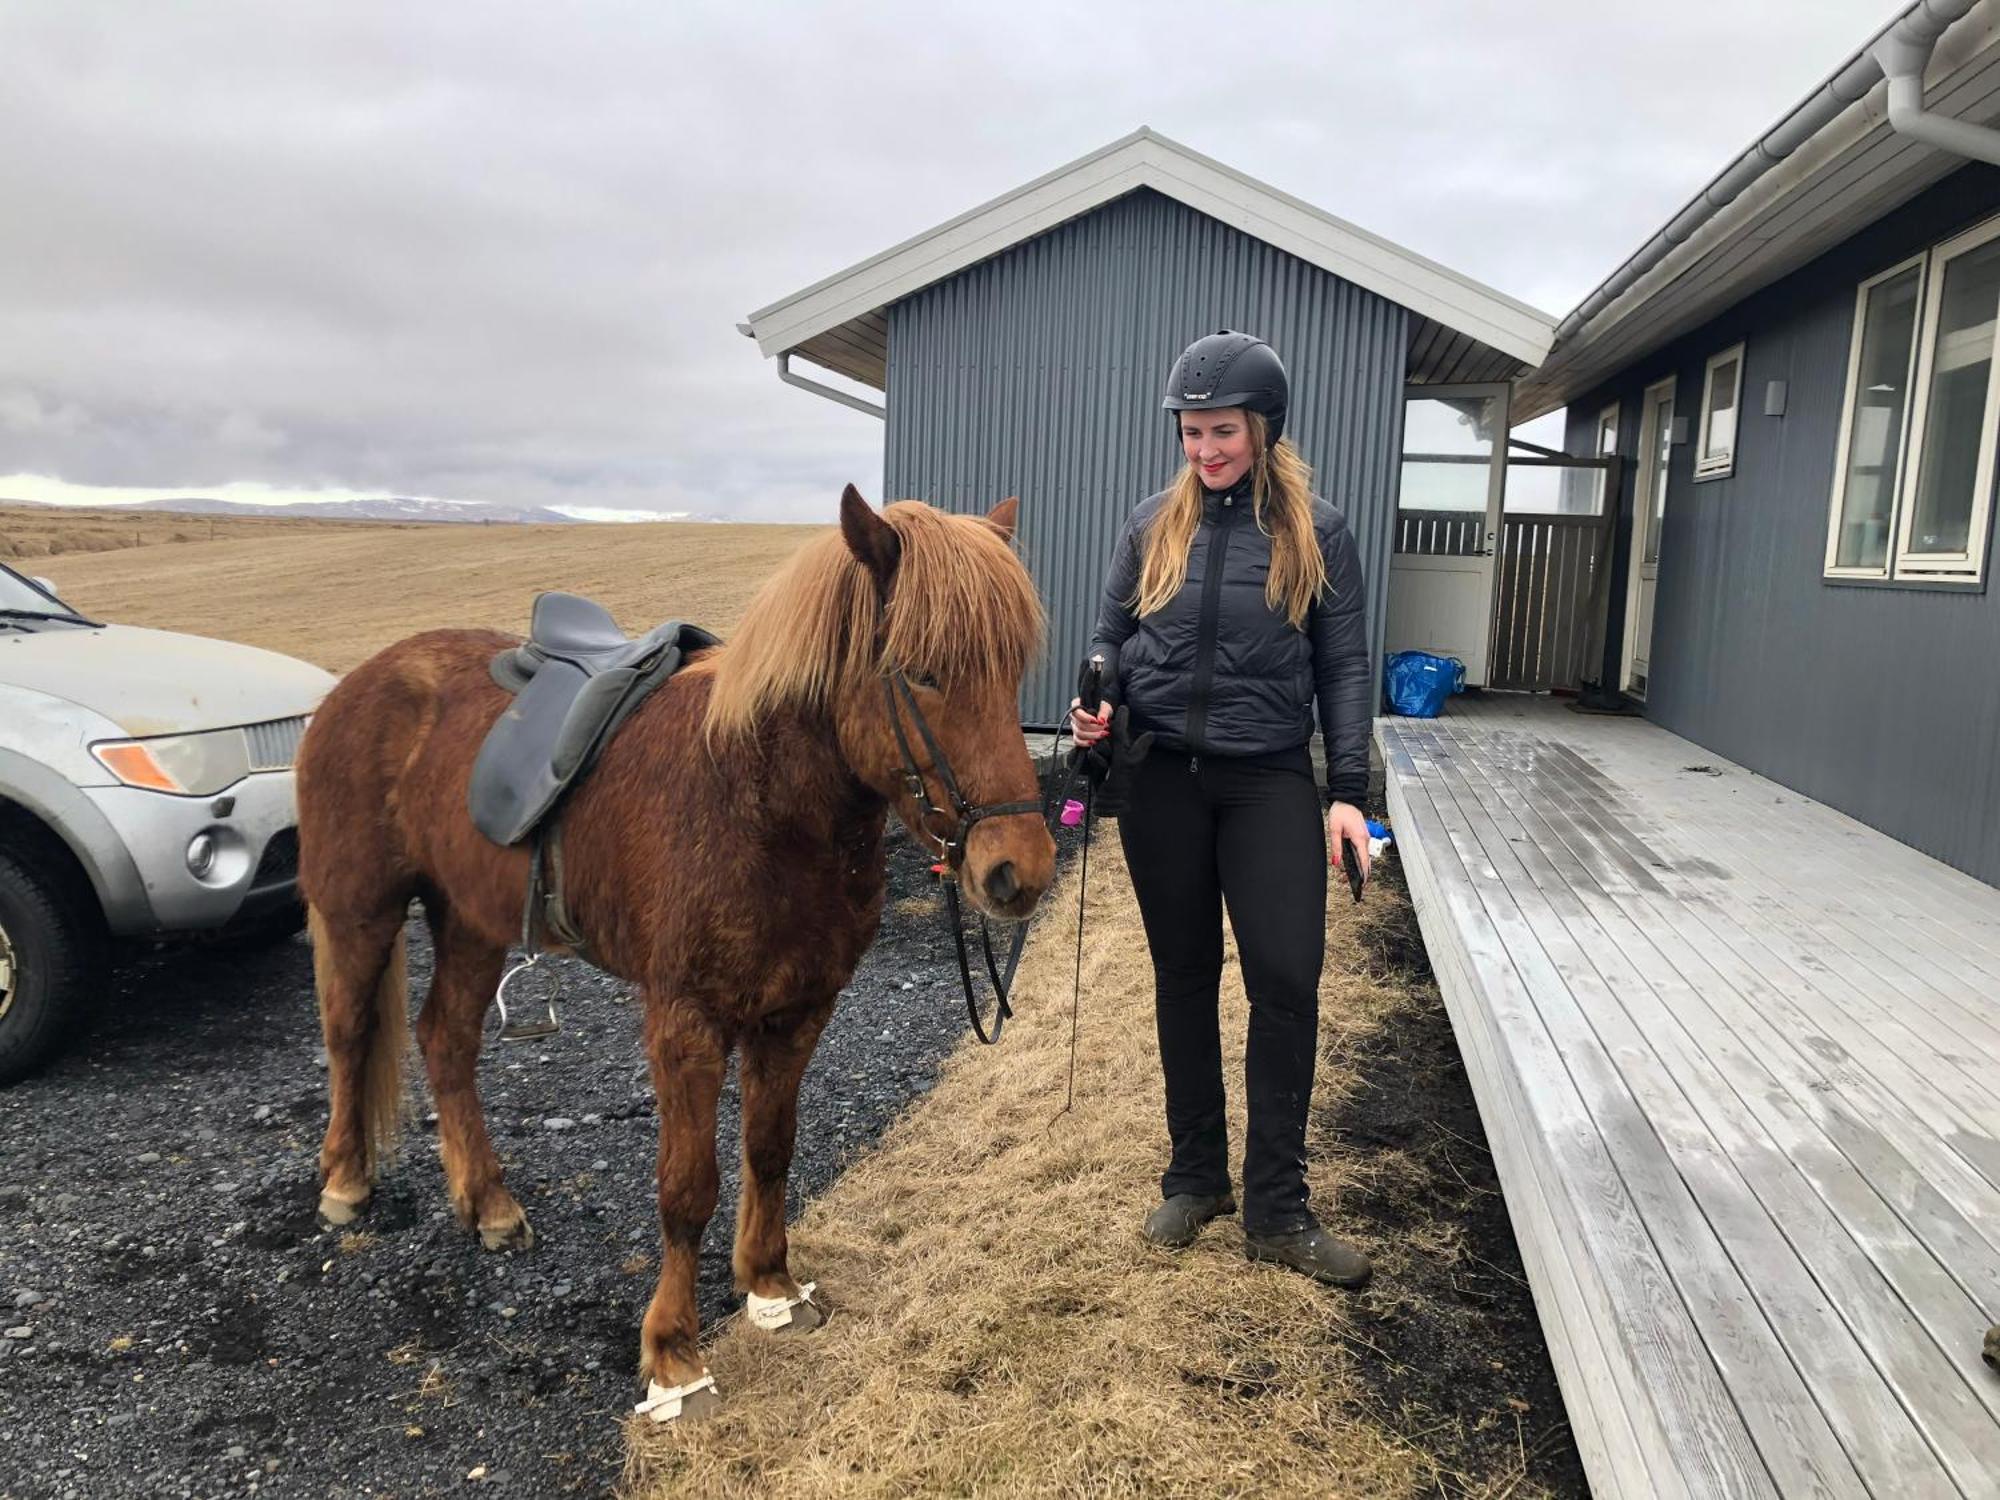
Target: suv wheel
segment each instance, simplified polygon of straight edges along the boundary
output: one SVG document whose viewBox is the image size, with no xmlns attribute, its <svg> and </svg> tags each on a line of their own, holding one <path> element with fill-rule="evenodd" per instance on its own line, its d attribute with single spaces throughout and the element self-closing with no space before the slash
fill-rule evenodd
<svg viewBox="0 0 2000 1500">
<path fill-rule="evenodd" d="M 12 856 L 0 852 L 0 1085 L 14 1082 L 47 1058 L 62 1041 L 95 991 L 102 968 L 102 944 L 92 942 L 92 918 L 63 887 L 40 876 Z"/>
</svg>

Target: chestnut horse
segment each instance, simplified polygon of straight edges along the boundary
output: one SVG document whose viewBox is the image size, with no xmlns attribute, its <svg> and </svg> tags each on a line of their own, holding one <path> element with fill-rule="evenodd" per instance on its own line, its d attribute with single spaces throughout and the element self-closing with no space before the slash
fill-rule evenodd
<svg viewBox="0 0 2000 1500">
<path fill-rule="evenodd" d="M 659 1109 L 658 1196 L 664 1254 L 643 1327 L 639 1366 L 656 1420 L 708 1409 L 718 1399 L 697 1347 L 697 1248 L 717 1200 L 716 1111 L 728 1053 L 740 1048 L 743 1166 L 732 1267 L 754 1323 L 775 1331 L 804 1330 L 820 1318 L 788 1267 L 784 1208 L 801 1076 L 836 1000 L 876 933 L 885 894 L 884 835 L 889 808 L 931 846 L 962 831 L 956 879 L 978 910 L 1003 919 L 1025 919 L 1053 877 L 1055 853 L 1017 716 L 1018 686 L 1042 639 L 1041 601 L 1011 546 L 1017 502 L 1007 499 L 984 518 L 948 515 L 912 501 L 873 511 L 850 486 L 841 498 L 840 530 L 806 545 L 761 589 L 729 643 L 701 654 L 642 702 L 562 808 L 564 899 L 594 961 L 641 990 L 646 1050 Z M 456 1215 L 492 1249 L 530 1246 L 533 1234 L 494 1157 L 474 1082 L 488 1006 L 521 922 L 530 862 L 526 846 L 498 847 L 475 830 L 468 809 L 468 777 L 486 732 L 510 701 L 488 673 L 493 656 L 516 641 L 489 630 L 434 630 L 393 644 L 341 679 L 312 719 L 297 761 L 302 887 L 309 909 L 330 1090 L 330 1119 L 321 1155 L 323 1219 L 345 1224 L 363 1208 L 402 1111 L 399 1066 L 408 1035 L 402 935 L 409 902 L 420 900 L 435 949 L 435 972 L 416 1027 L 435 1101 L 442 1168 Z M 950 808 L 953 776 L 966 800 L 998 811 L 958 831 L 926 822 L 925 803 Z M 900 714 L 927 795 L 914 801 L 891 712 Z M 939 771 L 903 702 L 914 702 L 949 767 Z M 907 701 L 884 690 L 899 672 L 912 688 Z"/>
</svg>

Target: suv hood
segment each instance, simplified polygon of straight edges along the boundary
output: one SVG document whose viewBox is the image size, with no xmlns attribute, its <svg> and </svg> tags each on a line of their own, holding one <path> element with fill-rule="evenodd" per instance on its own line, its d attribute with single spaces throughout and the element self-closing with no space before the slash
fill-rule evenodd
<svg viewBox="0 0 2000 1500">
<path fill-rule="evenodd" d="M 134 738 L 200 731 L 308 715 L 336 680 L 331 674 L 295 658 L 233 642 L 116 624 L 92 629 L 69 627 L 0 635 L 0 684 L 15 685 L 81 706 L 109 719 Z"/>
</svg>

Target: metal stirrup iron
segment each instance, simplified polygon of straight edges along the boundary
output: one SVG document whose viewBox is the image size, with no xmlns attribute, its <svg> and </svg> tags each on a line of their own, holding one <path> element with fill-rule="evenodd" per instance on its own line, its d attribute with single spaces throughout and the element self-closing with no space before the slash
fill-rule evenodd
<svg viewBox="0 0 2000 1500">
<path fill-rule="evenodd" d="M 537 1040 L 554 1034 L 561 1028 L 554 1006 L 561 993 L 561 979 L 552 967 L 545 966 L 537 942 L 537 918 L 544 892 L 542 835 L 538 831 L 533 843 L 523 920 L 522 946 L 525 957 L 506 971 L 495 992 L 495 1002 L 500 1018 L 499 1041 L 506 1042 Z M 534 983 L 538 978 L 543 985 L 540 995 L 524 1008 L 528 1012 L 518 1019 L 510 1017 L 508 1003 L 510 989 Z M 538 1018 L 531 1013 L 538 1008 L 545 1012 Z M 525 997 L 516 994 L 516 1005 Z"/>
</svg>

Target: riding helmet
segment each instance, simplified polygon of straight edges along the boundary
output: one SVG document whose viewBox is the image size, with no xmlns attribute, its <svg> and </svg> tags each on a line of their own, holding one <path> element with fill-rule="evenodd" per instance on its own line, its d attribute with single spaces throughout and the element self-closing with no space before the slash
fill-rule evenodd
<svg viewBox="0 0 2000 1500">
<path fill-rule="evenodd" d="M 1269 443 L 1274 446 L 1284 430 L 1288 404 L 1289 384 L 1284 365 L 1274 350 L 1261 337 L 1223 329 L 1192 342 L 1177 359 L 1168 378 L 1163 407 L 1171 412 L 1240 407 L 1258 412 L 1266 419 Z"/>
</svg>

